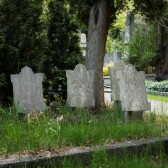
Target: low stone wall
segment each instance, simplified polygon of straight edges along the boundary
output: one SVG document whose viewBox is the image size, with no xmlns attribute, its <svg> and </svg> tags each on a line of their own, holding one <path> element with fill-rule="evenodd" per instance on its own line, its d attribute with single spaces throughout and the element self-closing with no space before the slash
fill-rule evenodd
<svg viewBox="0 0 168 168">
<path fill-rule="evenodd" d="M 164 92 L 154 91 L 147 90 L 147 94 L 159 95 L 164 96 L 168 96 L 168 92 Z"/>
<path fill-rule="evenodd" d="M 90 163 L 92 159 L 93 152 L 95 151 L 100 152 L 106 150 L 107 154 L 108 155 L 113 156 L 117 156 L 121 158 L 125 157 L 123 156 L 133 155 L 137 154 L 138 155 L 146 154 L 146 149 L 148 149 L 148 154 L 153 155 L 157 155 L 161 148 L 163 147 L 163 149 L 166 155 L 168 154 L 168 135 L 167 137 L 148 139 L 138 140 L 134 141 L 130 141 L 123 143 L 119 143 L 111 145 L 104 146 L 100 146 L 95 148 L 91 147 L 82 148 L 74 148 L 68 151 L 64 152 L 60 152 L 56 153 L 49 157 L 23 157 L 21 156 L 17 158 L 11 159 L 0 159 L 0 168 L 18 168 L 27 167 L 31 168 L 40 166 L 45 167 L 52 167 L 53 164 L 59 167 L 60 167 L 64 159 L 72 159 L 79 162 L 79 161 L 84 165 L 86 165 Z"/>
<path fill-rule="evenodd" d="M 157 81 L 155 80 L 156 76 L 155 74 L 145 74 L 145 79 L 151 81 Z"/>
</svg>

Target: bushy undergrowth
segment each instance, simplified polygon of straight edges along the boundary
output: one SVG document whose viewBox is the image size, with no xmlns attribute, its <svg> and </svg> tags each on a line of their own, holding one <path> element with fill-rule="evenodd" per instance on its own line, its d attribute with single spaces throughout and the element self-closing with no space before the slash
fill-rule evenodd
<svg viewBox="0 0 168 168">
<path fill-rule="evenodd" d="M 164 81 L 158 82 L 148 81 L 144 82 L 146 83 L 146 86 L 147 90 L 154 91 L 164 92 L 168 92 L 168 80 Z"/>
<path fill-rule="evenodd" d="M 124 141 L 129 139 L 136 139 L 152 137 L 158 137 L 166 134 L 166 131 L 168 127 L 166 122 L 157 123 L 152 115 L 152 119 L 148 117 L 142 121 L 133 120 L 128 122 L 124 122 L 123 114 L 119 106 L 114 106 L 113 110 L 111 109 L 103 109 L 98 113 L 94 114 L 84 109 L 77 108 L 73 109 L 65 106 L 53 116 L 50 111 L 46 112 L 41 115 L 33 117 L 32 119 L 29 115 L 25 117 L 20 112 L 19 114 L 16 108 L 12 108 L 6 109 L 0 108 L 0 154 L 6 154 L 18 152 L 37 150 L 48 150 L 62 148 L 69 146 L 86 146 L 107 144 Z"/>
</svg>

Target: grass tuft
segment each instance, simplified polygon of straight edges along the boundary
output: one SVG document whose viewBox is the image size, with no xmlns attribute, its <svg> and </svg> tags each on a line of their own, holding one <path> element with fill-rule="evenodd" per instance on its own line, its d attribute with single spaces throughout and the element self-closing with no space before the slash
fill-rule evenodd
<svg viewBox="0 0 168 168">
<path fill-rule="evenodd" d="M 121 142 L 127 140 L 144 138 L 155 137 L 159 137 L 167 134 L 168 123 L 167 120 L 160 118 L 158 120 L 158 117 L 150 114 L 146 114 L 145 119 L 141 121 L 132 120 L 128 122 L 124 122 L 124 118 L 121 109 L 121 107 L 116 104 L 113 109 L 102 109 L 100 113 L 95 114 L 91 113 L 85 109 L 75 108 L 74 109 L 66 106 L 62 107 L 59 112 L 52 116 L 48 110 L 41 115 L 36 115 L 33 119 L 29 117 L 25 117 L 21 112 L 14 107 L 5 109 L 1 107 L 0 110 L 0 154 L 8 154 L 17 152 L 21 153 L 24 151 L 48 150 L 66 147 L 69 146 L 86 146 L 108 144 L 116 142 Z"/>
</svg>

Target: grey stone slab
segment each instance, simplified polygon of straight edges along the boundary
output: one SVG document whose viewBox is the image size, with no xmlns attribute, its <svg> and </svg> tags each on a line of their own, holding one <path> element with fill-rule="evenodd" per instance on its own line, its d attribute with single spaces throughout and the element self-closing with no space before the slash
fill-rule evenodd
<svg viewBox="0 0 168 168">
<path fill-rule="evenodd" d="M 156 78 L 156 74 L 145 74 L 145 80 L 152 81 L 156 81 L 155 78 Z"/>
<path fill-rule="evenodd" d="M 105 54 L 104 61 L 104 66 L 105 66 L 111 62 L 112 60 L 112 62 L 116 62 L 120 60 L 121 60 L 122 56 L 120 52 L 115 52 L 112 54 Z"/>
<path fill-rule="evenodd" d="M 81 44 L 86 44 L 86 35 L 87 34 L 83 33 L 81 35 L 81 42 L 80 40 Z"/>
<path fill-rule="evenodd" d="M 86 49 L 87 45 L 86 34 L 82 33 L 81 36 L 80 45 L 83 56 L 86 56 Z"/>
<path fill-rule="evenodd" d="M 120 52 L 114 52 L 113 55 L 113 62 L 117 62 L 117 61 L 121 60 L 122 56 Z"/>
<path fill-rule="evenodd" d="M 125 111 L 139 111 L 150 110 L 150 104 L 148 103 L 146 90 L 145 83 L 145 73 L 141 71 L 138 72 L 133 65 L 129 64 L 125 64 L 123 61 L 119 61 L 115 63 L 114 63 L 112 67 L 109 67 L 109 71 L 111 79 L 111 87 L 112 95 L 111 93 L 112 99 L 112 101 L 119 101 L 121 102 L 122 110 Z"/>
<path fill-rule="evenodd" d="M 22 108 L 27 112 L 42 111 L 46 109 L 46 106 L 43 100 L 43 91 L 42 87 L 43 75 L 42 73 L 35 73 L 27 66 L 23 68 L 22 69 L 20 74 L 15 74 L 11 75 L 11 81 L 13 85 L 13 87 L 14 101 L 19 108 Z"/>
<path fill-rule="evenodd" d="M 153 112 L 158 115 L 158 114 L 162 115 L 160 114 L 164 114 L 168 115 L 168 102 L 159 101 L 155 100 L 149 100 L 151 104 L 151 112 Z"/>
<path fill-rule="evenodd" d="M 124 52 L 124 58 L 128 58 L 129 57 L 128 44 L 133 35 L 134 27 L 134 16 L 132 12 L 127 12 L 126 21 L 126 26 L 124 40 L 125 47 Z"/>
<path fill-rule="evenodd" d="M 133 35 L 134 25 L 134 16 L 132 12 L 127 12 L 126 21 L 126 27 L 124 41 L 125 44 L 128 44 L 130 39 L 131 39 L 132 35 Z"/>
<path fill-rule="evenodd" d="M 94 91 L 94 76 L 95 78 L 94 71 L 92 70 L 86 70 L 85 66 L 81 64 L 77 64 L 74 70 L 68 70 L 66 71 L 67 83 L 67 104 L 71 107 L 93 107 L 95 106 Z"/>
<path fill-rule="evenodd" d="M 103 76 L 104 84 L 104 86 L 109 87 L 111 87 L 111 81 L 110 76 Z"/>
</svg>

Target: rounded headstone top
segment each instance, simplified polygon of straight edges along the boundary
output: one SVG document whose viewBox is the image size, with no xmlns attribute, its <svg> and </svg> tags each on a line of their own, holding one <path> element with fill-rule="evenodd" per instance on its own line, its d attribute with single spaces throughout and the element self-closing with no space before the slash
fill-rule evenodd
<svg viewBox="0 0 168 168">
<path fill-rule="evenodd" d="M 80 39 L 81 44 L 86 44 L 86 35 L 87 34 L 83 33 L 81 35 L 81 41 Z"/>
</svg>

